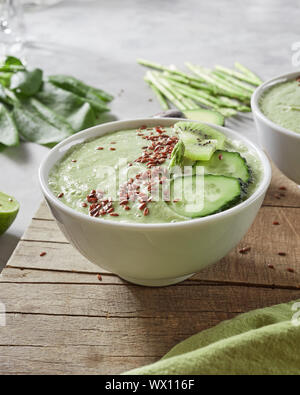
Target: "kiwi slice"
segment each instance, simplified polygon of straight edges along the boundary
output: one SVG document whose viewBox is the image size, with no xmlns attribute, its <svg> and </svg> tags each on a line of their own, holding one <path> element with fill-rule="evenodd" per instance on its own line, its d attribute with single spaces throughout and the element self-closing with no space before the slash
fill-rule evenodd
<svg viewBox="0 0 300 395">
<path fill-rule="evenodd" d="M 175 124 L 175 131 L 179 132 L 179 137 L 183 142 L 185 146 L 185 151 L 184 156 L 189 159 L 196 161 L 197 160 L 210 160 L 214 152 L 218 149 L 222 149 L 224 145 L 226 136 L 213 128 L 207 125 L 201 123 L 187 122 L 179 122 Z"/>
</svg>

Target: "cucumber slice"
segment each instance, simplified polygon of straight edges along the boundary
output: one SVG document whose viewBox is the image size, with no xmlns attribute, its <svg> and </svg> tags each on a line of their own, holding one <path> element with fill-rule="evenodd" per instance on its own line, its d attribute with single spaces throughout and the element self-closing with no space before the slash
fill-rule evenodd
<svg viewBox="0 0 300 395">
<path fill-rule="evenodd" d="M 192 176 L 180 177 L 173 179 L 171 186 L 171 201 L 169 207 L 175 211 L 179 215 L 192 218 L 206 216 L 223 211 L 231 207 L 241 201 L 242 191 L 240 181 L 236 178 L 224 176 L 212 175 L 194 175 Z M 178 201 L 178 190 L 180 194 L 181 189 L 183 193 L 182 199 Z"/>
<path fill-rule="evenodd" d="M 19 203 L 13 198 L 1 192 L 0 193 L 0 235 L 4 233 L 9 227 L 13 222 L 16 217 L 19 210 Z"/>
<path fill-rule="evenodd" d="M 179 136 L 183 142 L 185 146 L 185 151 L 184 156 L 189 159 L 194 160 L 204 160 L 206 161 L 210 159 L 216 149 L 222 149 L 224 145 L 225 139 L 225 135 L 207 125 L 199 123 L 189 122 L 179 122 L 175 124 L 175 131 L 180 132 Z"/>
<path fill-rule="evenodd" d="M 184 112 L 185 116 L 189 119 L 198 121 L 211 123 L 222 126 L 225 124 L 225 118 L 223 115 L 216 111 L 205 109 L 197 109 L 195 110 L 185 110 Z"/>
<path fill-rule="evenodd" d="M 232 152 L 219 150 L 214 153 L 209 161 L 198 161 L 195 166 L 203 166 L 205 174 L 220 175 L 238 178 L 242 180 L 244 183 L 248 183 L 250 181 L 251 173 L 246 161 L 238 152 Z"/>
</svg>

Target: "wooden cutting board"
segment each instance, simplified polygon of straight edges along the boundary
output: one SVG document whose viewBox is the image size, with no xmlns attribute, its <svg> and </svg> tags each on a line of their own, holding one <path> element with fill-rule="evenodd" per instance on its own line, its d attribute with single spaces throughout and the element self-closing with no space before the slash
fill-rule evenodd
<svg viewBox="0 0 300 395">
<path fill-rule="evenodd" d="M 6 327 L 0 327 L 0 374 L 115 374 L 156 361 L 178 342 L 202 330 L 247 311 L 300 298 L 300 189 L 274 168 L 273 180 L 262 208 L 253 226 L 238 247 L 218 263 L 180 284 L 164 288 L 146 288 L 126 283 L 115 275 L 100 269 L 86 260 L 66 241 L 43 202 L 0 277 L 0 300 L 6 306 Z M 252 247 L 246 255 L 239 252 L 242 247 Z M 285 256 L 277 255 L 283 251 Z M 273 225 L 276 220 L 280 225 Z"/>
</svg>

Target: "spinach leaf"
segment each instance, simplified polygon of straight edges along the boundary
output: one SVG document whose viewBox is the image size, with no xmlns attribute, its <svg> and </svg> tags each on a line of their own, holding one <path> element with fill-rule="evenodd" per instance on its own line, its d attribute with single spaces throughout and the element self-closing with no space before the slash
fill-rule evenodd
<svg viewBox="0 0 300 395">
<path fill-rule="evenodd" d="M 53 126 L 60 129 L 66 133 L 66 135 L 71 135 L 75 132 L 65 118 L 56 113 L 52 110 L 33 97 L 22 102 L 23 106 L 30 111 L 35 113 L 47 122 Z"/>
<path fill-rule="evenodd" d="M 53 145 L 61 141 L 70 135 L 66 131 L 55 127 L 46 121 L 34 112 L 32 112 L 20 105 L 16 105 L 13 110 L 13 116 L 20 135 L 27 141 L 34 142 L 43 145 Z"/>
<path fill-rule="evenodd" d="M 21 61 L 21 60 L 13 56 L 7 56 L 3 63 L 1 63 L 0 67 L 0 71 L 17 72 L 15 71 L 25 70 L 25 67 Z"/>
<path fill-rule="evenodd" d="M 0 84 L 6 87 L 9 87 L 10 86 L 10 82 L 12 74 L 13 73 L 7 72 L 0 72 Z"/>
<path fill-rule="evenodd" d="M 11 115 L 7 109 L 4 105 L 0 103 L 0 145 L 11 146 L 19 145 L 17 144 L 19 143 L 18 132 L 16 126 Z"/>
<path fill-rule="evenodd" d="M 113 100 L 113 96 L 102 90 L 91 86 L 86 84 L 80 80 L 77 79 L 71 76 L 65 75 L 53 75 L 49 77 L 49 81 L 62 88 L 69 91 L 74 93 L 80 96 L 94 101 L 98 101 L 100 104 L 104 102 L 109 102 Z"/>
<path fill-rule="evenodd" d="M 95 114 L 90 104 L 80 97 L 72 93 L 58 87 L 49 82 L 45 82 L 40 92 L 37 93 L 35 97 L 46 106 L 56 113 L 65 118 L 76 132 L 95 125 Z"/>
<path fill-rule="evenodd" d="M 67 119 L 68 121 L 72 126 L 74 130 L 79 131 L 83 130 L 95 125 L 96 123 L 96 118 L 93 110 L 90 104 L 88 103 L 84 103 L 84 104 L 70 115 Z"/>
<path fill-rule="evenodd" d="M 12 75 L 10 83 L 10 88 L 18 94 L 22 96 L 32 96 L 40 90 L 42 83 L 43 72 L 39 69 L 35 69 L 32 71 L 19 71 Z"/>
</svg>

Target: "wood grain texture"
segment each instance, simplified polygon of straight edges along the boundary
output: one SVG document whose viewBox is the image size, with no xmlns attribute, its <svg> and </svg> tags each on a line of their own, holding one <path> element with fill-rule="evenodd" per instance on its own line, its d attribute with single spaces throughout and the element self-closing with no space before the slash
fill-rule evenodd
<svg viewBox="0 0 300 395">
<path fill-rule="evenodd" d="M 6 306 L 7 326 L 0 328 L 0 374 L 100 374 L 119 373 L 157 360 L 178 342 L 200 331 L 247 311 L 300 298 L 300 190 L 275 169 L 271 186 L 261 209 L 252 227 L 239 245 L 219 262 L 197 274 L 183 283 L 165 288 L 145 288 L 127 283 L 114 274 L 95 266 L 80 255 L 67 241 L 59 230 L 46 205 L 42 204 L 21 240 L 7 266 L 0 276 L 0 299 Z M 241 247 L 252 247 L 247 254 L 240 254 Z M 285 252 L 287 256 L 278 256 L 279 251 Z M 288 268 L 294 269 L 294 273 L 288 272 Z M 287 191 L 279 190 L 284 185 Z M 280 225 L 272 225 L 275 220 Z M 40 252 L 47 252 L 43 257 Z"/>
</svg>

